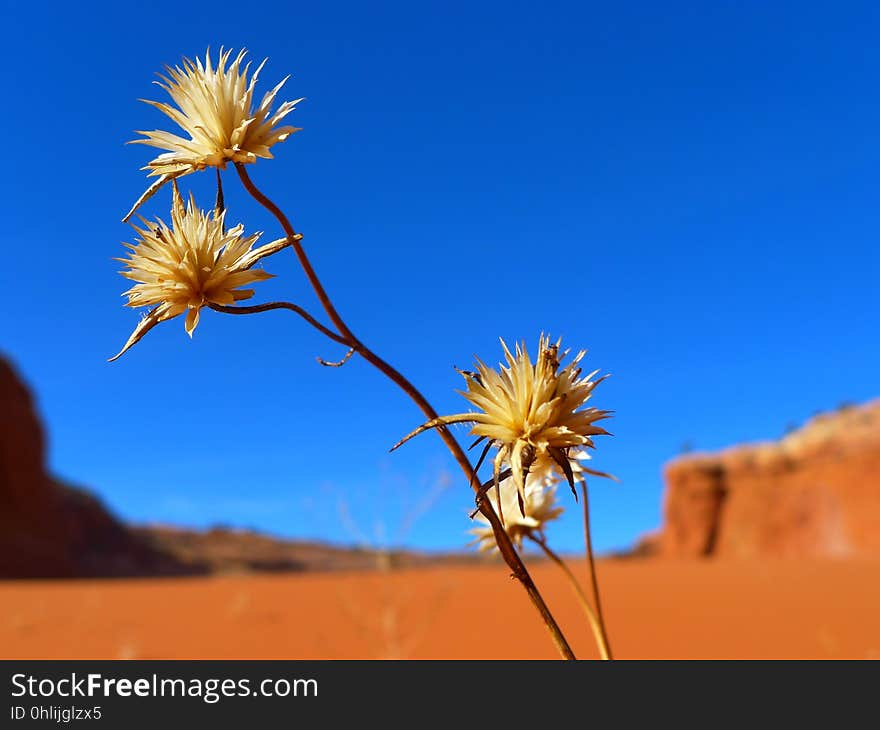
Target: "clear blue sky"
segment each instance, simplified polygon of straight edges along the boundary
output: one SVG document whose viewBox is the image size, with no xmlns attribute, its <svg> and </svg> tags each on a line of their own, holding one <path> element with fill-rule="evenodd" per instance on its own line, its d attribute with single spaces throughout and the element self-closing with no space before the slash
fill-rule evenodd
<svg viewBox="0 0 880 730">
<path fill-rule="evenodd" d="M 0 344 L 34 386 L 51 434 L 50 462 L 56 473 L 97 490 L 124 518 L 205 526 L 217 522 L 349 542 L 356 531 L 431 549 L 463 546 L 471 496 L 436 436 L 423 436 L 390 456 L 387 447 L 421 421 L 415 408 L 363 361 L 335 370 L 318 367 L 314 356 L 337 357 L 343 352 L 284 312 L 239 319 L 206 312 L 192 342 L 179 319 L 158 327 L 118 362 L 108 364 L 138 319 L 119 296 L 127 284 L 114 260 L 132 233 L 119 219 L 144 187 L 149 148 L 123 145 L 135 129 L 172 128 L 162 115 L 136 100 L 163 94 L 150 83 L 163 65 L 224 45 L 269 58 L 261 88 L 293 73 L 282 98 L 308 97 L 290 119 L 302 130 L 250 169 L 253 178 L 291 214 L 330 292 L 358 335 L 413 378 L 442 413 L 462 410 L 456 366 L 499 358 L 498 336 L 534 342 L 543 329 L 589 351 L 587 364 L 614 375 L 597 390 L 595 405 L 615 410 L 612 439 L 601 440 L 594 465 L 619 475 L 623 484 L 593 482 L 597 548 L 620 548 L 661 521 L 661 466 L 688 441 L 703 450 L 779 435 L 814 412 L 880 395 L 880 340 L 877 336 L 880 210 L 880 10 L 876 3 L 729 2 L 707 3 L 158 3 L 146 11 L 129 4 L 5 3 L 3 256 Z M 289 251 L 265 265 L 278 278 L 257 286 L 259 299 L 291 299 L 318 310 Z M 226 175 L 230 218 L 277 238 L 276 224 Z M 579 548 L 579 516 L 566 493 L 571 511 L 549 534 L 560 550 Z M 402 538 L 399 524 L 448 475 L 450 482 L 426 515 Z M 207 202 L 208 176 L 184 179 Z M 162 194 L 145 211 L 167 217 L 168 196 Z"/>
</svg>

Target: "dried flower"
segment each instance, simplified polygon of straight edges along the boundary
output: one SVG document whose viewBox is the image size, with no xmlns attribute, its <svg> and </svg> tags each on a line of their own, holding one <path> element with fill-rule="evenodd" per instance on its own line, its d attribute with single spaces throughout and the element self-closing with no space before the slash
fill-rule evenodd
<svg viewBox="0 0 880 730">
<path fill-rule="evenodd" d="M 556 484 L 545 486 L 542 479 L 530 473 L 525 490 L 525 496 L 520 507 L 518 489 L 514 481 L 510 478 L 502 480 L 498 487 L 489 488 L 488 497 L 494 504 L 498 503 L 498 489 L 501 495 L 500 506 L 505 530 L 512 541 L 517 547 L 521 546 L 524 537 L 531 535 L 542 537 L 545 524 L 559 517 L 564 509 L 556 503 Z M 480 551 L 488 551 L 496 548 L 495 536 L 487 518 L 478 513 L 476 520 L 483 524 L 471 530 Z"/>
<path fill-rule="evenodd" d="M 209 304 L 228 305 L 253 296 L 254 290 L 240 287 L 272 277 L 265 270 L 252 268 L 259 260 L 284 248 L 288 243 L 287 239 L 281 239 L 252 250 L 260 234 L 244 237 L 242 224 L 227 230 L 225 226 L 225 212 L 216 210 L 209 214 L 198 208 L 192 194 L 186 207 L 175 180 L 171 216 L 171 228 L 158 218 L 154 225 L 142 218 L 145 228 L 133 227 L 141 239 L 134 244 L 125 244 L 130 250 L 127 258 L 116 259 L 130 267 L 121 274 L 136 282 L 124 295 L 128 296 L 127 305 L 133 307 L 157 305 L 145 315 L 121 351 L 110 360 L 116 359 L 142 338 L 147 331 L 160 322 L 177 316 L 186 311 L 185 328 L 190 337 L 198 323 L 201 308 Z"/>
<path fill-rule="evenodd" d="M 591 437 L 609 433 L 594 423 L 610 416 L 611 412 L 584 406 L 595 388 L 605 377 L 593 380 L 598 370 L 582 377 L 579 364 L 586 351 L 580 351 L 566 367 L 559 369 L 568 352 L 559 353 L 560 340 L 552 346 L 548 337 L 541 335 L 539 342 L 537 361 L 533 364 L 524 344 L 517 345 L 513 355 L 502 340 L 507 363 L 497 371 L 477 360 L 477 373 L 460 371 L 467 381 L 467 390 L 460 393 L 480 410 L 436 418 L 424 424 L 403 439 L 394 448 L 425 430 L 463 422 L 473 423 L 471 434 L 477 436 L 477 443 L 488 440 L 479 463 L 481 463 L 491 445 L 499 449 L 494 461 L 495 481 L 497 485 L 502 463 L 509 463 L 514 481 L 524 501 L 526 477 L 537 459 L 551 460 L 558 466 L 574 492 L 571 449 L 595 448 Z"/>
<path fill-rule="evenodd" d="M 139 199 L 126 216 L 125 221 L 165 183 L 180 176 L 209 167 L 224 168 L 228 162 L 253 163 L 258 157 L 272 159 L 271 146 L 286 139 L 300 128 L 289 126 L 275 127 L 302 99 L 281 104 L 273 114 L 271 108 L 277 94 L 287 77 L 265 95 L 257 108 L 253 109 L 254 88 L 265 59 L 247 82 L 250 63 L 241 67 L 246 51 L 242 50 L 227 69 L 232 51 L 221 49 L 216 70 L 207 51 L 204 64 L 199 60 L 183 59 L 183 68 L 166 66 L 168 77 L 160 76 L 165 83 L 155 82 L 168 92 L 176 107 L 168 103 L 142 100 L 166 114 L 186 132 L 190 139 L 159 130 L 138 132 L 146 137 L 132 141 L 166 150 L 143 168 L 158 178 Z"/>
</svg>

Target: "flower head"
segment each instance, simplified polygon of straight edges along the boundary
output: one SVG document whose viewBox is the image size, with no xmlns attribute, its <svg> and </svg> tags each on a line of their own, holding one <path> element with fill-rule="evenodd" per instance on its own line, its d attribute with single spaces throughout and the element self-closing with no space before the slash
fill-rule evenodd
<svg viewBox="0 0 880 730">
<path fill-rule="evenodd" d="M 500 503 L 504 528 L 513 543 L 518 547 L 522 544 L 523 538 L 532 535 L 543 537 L 543 531 L 546 523 L 559 517 L 564 509 L 556 503 L 556 484 L 545 485 L 541 479 L 530 475 L 525 490 L 525 495 L 521 506 L 517 486 L 511 478 L 502 480 L 498 487 L 492 487 L 486 494 L 493 504 L 499 503 L 498 496 L 500 491 Z M 476 519 L 481 525 L 471 530 L 480 551 L 487 551 L 497 548 L 494 533 L 487 518 L 478 513 Z"/>
<path fill-rule="evenodd" d="M 586 352 L 582 350 L 563 368 L 561 362 L 569 352 L 559 352 L 560 341 L 551 345 L 548 337 L 542 335 L 539 340 L 537 360 L 533 363 L 524 344 L 517 345 L 513 354 L 502 340 L 506 361 L 497 371 L 477 360 L 477 372 L 460 371 L 466 380 L 467 390 L 460 393 L 479 410 L 437 418 L 425 423 L 402 440 L 396 447 L 424 430 L 464 422 L 472 422 L 471 434 L 478 437 L 477 442 L 488 441 L 480 461 L 492 445 L 498 449 L 494 464 L 495 482 L 498 482 L 502 464 L 509 464 L 513 480 L 524 500 L 527 474 L 536 463 L 549 461 L 558 466 L 574 491 L 573 449 L 594 448 L 593 436 L 607 434 L 596 422 L 610 416 L 611 412 L 585 406 L 595 388 L 605 377 L 594 380 L 598 370 L 583 376 L 579 364 Z"/>
<path fill-rule="evenodd" d="M 135 204 L 124 220 L 128 218 L 167 181 L 209 167 L 224 168 L 228 162 L 253 163 L 258 158 L 272 158 L 271 146 L 286 139 L 300 129 L 290 126 L 276 126 L 302 99 L 281 104 L 273 114 L 271 108 L 277 94 L 287 78 L 265 94 L 258 106 L 254 108 L 254 88 L 265 59 L 248 80 L 249 63 L 242 65 L 246 51 L 241 51 L 227 68 L 232 51 L 221 49 L 216 69 L 212 64 L 209 50 L 204 61 L 183 59 L 183 67 L 166 67 L 167 77 L 161 76 L 163 83 L 155 82 L 169 94 L 174 104 L 142 100 L 163 112 L 181 127 L 189 138 L 159 130 L 137 132 L 145 137 L 132 141 L 166 150 L 145 167 L 150 175 L 158 178 Z"/>
<path fill-rule="evenodd" d="M 229 229 L 225 229 L 225 212 L 217 210 L 209 214 L 198 208 L 192 195 L 185 206 L 175 181 L 170 227 L 159 219 L 153 224 L 141 218 L 146 228 L 133 227 L 140 237 L 135 244 L 125 244 L 129 251 L 128 258 L 117 259 L 129 267 L 121 275 L 136 282 L 126 293 L 130 307 L 154 306 L 140 322 L 123 348 L 112 360 L 116 359 L 143 337 L 146 332 L 158 323 L 186 312 L 185 328 L 190 337 L 198 323 L 202 307 L 212 304 L 227 305 L 253 296 L 253 290 L 240 287 L 272 277 L 269 273 L 252 267 L 262 258 L 280 250 L 288 244 L 287 239 L 281 239 L 257 248 L 252 248 L 260 234 L 244 237 L 241 224 Z"/>
</svg>

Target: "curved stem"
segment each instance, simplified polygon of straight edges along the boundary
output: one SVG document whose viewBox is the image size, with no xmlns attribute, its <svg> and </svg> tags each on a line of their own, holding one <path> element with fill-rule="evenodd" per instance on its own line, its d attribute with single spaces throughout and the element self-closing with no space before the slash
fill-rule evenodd
<svg viewBox="0 0 880 730">
<path fill-rule="evenodd" d="M 586 478 L 581 483 L 582 488 L 584 523 L 585 549 L 590 575 L 592 594 L 603 642 L 606 648 L 609 658 L 613 658 L 608 637 L 601 603 L 593 553 L 591 537 L 588 492 Z"/>
<path fill-rule="evenodd" d="M 287 236 L 308 279 L 329 318 L 350 347 L 391 380 L 411 398 L 429 420 L 439 417 L 437 412 L 415 386 L 391 365 L 382 359 L 357 339 L 336 310 L 308 259 L 299 237 L 290 222 L 281 210 L 253 184 L 242 163 L 236 163 L 237 172 L 246 190 L 278 220 Z M 489 500 L 480 500 L 479 508 L 492 527 L 499 550 L 514 576 L 523 586 L 546 626 L 561 656 L 566 659 L 575 659 L 574 655 L 567 641 L 512 543 Z M 465 452 L 448 429 L 442 426 L 436 430 L 477 493 L 479 481 Z"/>
<path fill-rule="evenodd" d="M 301 307 L 295 304 L 287 302 L 272 302 L 262 304 L 246 306 L 231 306 L 208 303 L 209 308 L 222 313 L 238 315 L 253 314 L 278 309 L 284 309 L 292 311 L 298 314 L 310 324 L 329 338 L 340 344 L 347 345 L 351 344 L 348 340 L 326 327 Z"/>
<path fill-rule="evenodd" d="M 566 563 L 547 545 L 545 540 L 530 534 L 527 536 L 544 551 L 546 555 L 563 570 L 579 601 L 583 610 L 587 617 L 599 650 L 601 659 L 606 660 L 612 659 L 608 645 L 598 617 L 594 611 L 575 576 Z"/>
</svg>

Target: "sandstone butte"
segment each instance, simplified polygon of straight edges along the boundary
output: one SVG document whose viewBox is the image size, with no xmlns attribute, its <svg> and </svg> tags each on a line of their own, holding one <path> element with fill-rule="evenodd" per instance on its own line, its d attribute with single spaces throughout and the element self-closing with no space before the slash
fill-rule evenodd
<svg viewBox="0 0 880 730">
<path fill-rule="evenodd" d="M 664 521 L 660 532 L 643 539 L 639 552 L 674 557 L 718 556 L 723 558 L 792 557 L 880 557 L 880 399 L 858 406 L 847 406 L 815 417 L 777 442 L 738 446 L 713 454 L 693 454 L 680 457 L 665 465 Z"/>
</svg>

